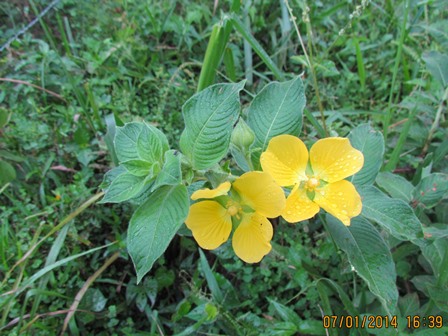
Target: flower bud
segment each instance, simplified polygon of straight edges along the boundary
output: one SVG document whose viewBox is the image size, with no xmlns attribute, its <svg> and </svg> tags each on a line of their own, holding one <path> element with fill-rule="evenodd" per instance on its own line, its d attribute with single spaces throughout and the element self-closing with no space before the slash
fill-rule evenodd
<svg viewBox="0 0 448 336">
<path fill-rule="evenodd" d="M 255 138 L 253 131 L 251 129 L 245 122 L 242 118 L 240 118 L 237 124 L 232 133 L 231 138 L 231 143 L 236 147 L 241 149 L 242 150 L 247 150 L 253 142 Z"/>
</svg>

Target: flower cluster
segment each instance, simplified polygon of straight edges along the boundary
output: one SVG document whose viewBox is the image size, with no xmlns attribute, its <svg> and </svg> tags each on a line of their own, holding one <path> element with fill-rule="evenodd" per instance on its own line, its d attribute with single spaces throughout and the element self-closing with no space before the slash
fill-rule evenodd
<svg viewBox="0 0 448 336">
<path fill-rule="evenodd" d="M 191 205 L 189 214 L 185 222 L 200 246 L 205 249 L 215 249 L 227 241 L 233 230 L 232 245 L 237 256 L 247 263 L 259 262 L 272 248 L 270 242 L 273 235 L 273 228 L 268 218 L 282 217 L 288 222 L 293 223 L 309 219 L 318 213 L 321 208 L 334 216 L 346 225 L 350 225 L 350 219 L 360 214 L 362 206 L 361 199 L 352 183 L 344 179 L 356 173 L 362 168 L 364 161 L 363 154 L 352 147 L 348 139 L 335 137 L 318 140 L 308 151 L 304 143 L 296 137 L 289 135 L 281 135 L 271 139 L 266 150 L 261 156 L 260 161 L 263 172 L 254 171 L 243 174 L 232 183 L 224 182 L 215 189 L 204 189 L 196 191 L 190 198 L 194 201 L 199 201 Z M 291 190 L 286 200 L 282 186 Z"/>
</svg>

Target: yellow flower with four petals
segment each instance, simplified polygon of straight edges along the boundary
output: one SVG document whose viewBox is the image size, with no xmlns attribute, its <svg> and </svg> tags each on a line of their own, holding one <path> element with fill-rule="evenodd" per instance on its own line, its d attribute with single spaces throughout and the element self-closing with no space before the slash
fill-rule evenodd
<svg viewBox="0 0 448 336">
<path fill-rule="evenodd" d="M 356 173 L 362 168 L 364 161 L 363 154 L 351 146 L 350 141 L 346 138 L 332 137 L 319 140 L 312 146 L 309 153 L 304 143 L 295 136 L 287 135 L 281 135 L 271 139 L 266 150 L 261 156 L 260 160 L 263 171 L 268 172 L 280 186 L 293 188 L 286 201 L 286 205 L 281 216 L 287 221 L 293 223 L 311 218 L 322 208 L 340 220 L 346 225 L 350 225 L 350 219 L 360 214 L 362 207 L 361 199 L 353 184 L 344 179 Z"/>
<path fill-rule="evenodd" d="M 270 242 L 273 235 L 273 226 L 267 218 L 279 217 L 285 205 L 285 196 L 282 189 L 268 173 L 255 171 L 246 173 L 237 178 L 233 183 L 227 182 L 222 183 L 215 189 L 204 189 L 193 192 L 191 199 L 200 201 L 191 205 L 188 217 L 185 222 L 187 226 L 192 232 L 195 239 L 202 248 L 211 250 L 217 248 L 228 240 L 233 227 L 235 229 L 232 239 L 232 246 L 237 256 L 247 263 L 259 262 L 272 248 Z"/>
</svg>

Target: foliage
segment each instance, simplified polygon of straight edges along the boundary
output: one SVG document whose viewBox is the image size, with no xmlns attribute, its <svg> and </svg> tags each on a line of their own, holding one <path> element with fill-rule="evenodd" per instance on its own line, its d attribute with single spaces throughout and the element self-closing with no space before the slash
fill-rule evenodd
<svg viewBox="0 0 448 336">
<path fill-rule="evenodd" d="M 66 331 L 71 334 L 182 335 L 201 333 L 241 335 L 368 335 L 447 334 L 448 207 L 446 102 L 448 98 L 448 49 L 446 1 L 413 2 L 405 0 L 380 3 L 281 1 L 223 1 L 212 4 L 194 1 L 125 1 L 97 2 L 63 0 L 0 53 L 0 316 L 1 333 L 45 335 Z M 348 178 L 362 197 L 362 213 L 347 226 L 322 211 L 311 219 L 290 225 L 281 218 L 271 220 L 273 228 L 272 249 L 259 264 L 246 264 L 234 255 L 230 241 L 212 251 L 200 250 L 184 223 L 193 194 L 199 189 L 216 188 L 225 181 L 262 168 L 259 161 L 271 138 L 282 133 L 301 137 L 308 149 L 322 137 L 346 137 L 365 157 L 363 169 Z M 49 1 L 7 2 L 0 6 L 0 47 L 49 5 Z M 350 316 L 398 316 L 397 328 L 324 328 L 322 315 Z M 429 329 L 428 324 L 408 324 L 407 316 L 430 316 L 443 316 L 445 327 Z"/>
</svg>

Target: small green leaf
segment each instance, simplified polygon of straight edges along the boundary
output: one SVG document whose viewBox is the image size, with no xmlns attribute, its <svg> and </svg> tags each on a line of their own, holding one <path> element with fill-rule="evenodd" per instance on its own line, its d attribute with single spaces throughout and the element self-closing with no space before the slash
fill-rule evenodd
<svg viewBox="0 0 448 336">
<path fill-rule="evenodd" d="M 448 175 L 440 173 L 435 173 L 427 176 L 423 178 L 420 182 L 415 188 L 412 193 L 412 204 L 420 204 L 427 208 L 431 208 L 435 206 L 444 199 L 448 197 Z"/>
<path fill-rule="evenodd" d="M 151 190 L 155 190 L 160 187 L 166 185 L 175 185 L 180 184 L 182 180 L 181 165 L 181 154 L 174 150 L 170 150 L 165 153 L 165 160 L 163 166 L 161 170 L 158 174 L 156 178 L 155 182 Z"/>
<path fill-rule="evenodd" d="M 398 291 L 396 285 L 396 276 L 395 265 L 388 247 L 379 233 L 369 221 L 360 217 L 353 218 L 349 227 L 345 226 L 337 220 L 332 215 L 327 215 L 328 229 L 337 245 L 341 249 L 346 253 L 350 263 L 359 276 L 365 280 L 371 292 L 376 295 L 383 305 L 385 310 L 391 315 L 395 315 L 398 298 Z"/>
<path fill-rule="evenodd" d="M 221 288 L 219 287 L 217 282 L 215 276 L 212 271 L 205 256 L 205 255 L 201 249 L 199 249 L 200 258 L 202 271 L 206 279 L 208 287 L 210 290 L 214 299 L 219 303 L 221 304 L 223 301 L 224 297 L 222 293 Z"/>
<path fill-rule="evenodd" d="M 349 180 L 356 185 L 360 185 L 373 184 L 383 162 L 384 148 L 384 139 L 381 132 L 375 131 L 369 124 L 364 124 L 353 129 L 348 136 L 352 146 L 362 152 L 364 156 L 364 164 L 361 170 L 350 178 Z"/>
<path fill-rule="evenodd" d="M 5 109 L 0 107 L 0 128 L 3 128 L 9 121 L 11 114 L 11 113 L 7 112 L 9 111 Z"/>
<path fill-rule="evenodd" d="M 139 283 L 145 274 L 150 271 L 154 263 L 165 251 L 175 234 L 187 216 L 189 208 L 189 201 L 185 185 L 178 185 L 176 186 L 165 186 L 158 189 L 148 197 L 148 199 L 137 209 L 132 217 L 129 225 L 127 243 L 129 253 L 133 261 L 137 274 L 137 283 Z"/>
<path fill-rule="evenodd" d="M 122 174 L 115 178 L 107 189 L 104 198 L 98 203 L 119 203 L 130 199 L 136 195 L 141 191 L 145 184 L 144 182 L 145 178 L 144 177 L 136 176 L 127 172 Z"/>
<path fill-rule="evenodd" d="M 209 168 L 220 161 L 227 153 L 229 149 L 230 139 L 234 124 L 238 117 L 240 110 L 239 92 L 244 88 L 245 81 L 234 84 L 219 84 L 211 86 L 196 94 L 187 101 L 182 108 L 182 112 L 185 122 L 185 129 L 181 136 L 180 143 L 180 147 L 182 151 L 191 162 L 194 169 L 205 169 Z"/>
<path fill-rule="evenodd" d="M 362 186 L 357 189 L 362 198 L 362 215 L 367 218 L 376 222 L 385 228 L 395 237 L 402 240 L 412 240 L 423 237 L 422 226 L 411 207 L 403 201 L 398 199 L 390 198 L 375 187 L 371 186 Z"/>
<path fill-rule="evenodd" d="M 297 136 L 301 133 L 303 117 L 303 111 L 306 101 L 303 84 L 299 76 L 294 79 L 283 83 L 275 82 L 270 83 L 263 88 L 253 100 L 247 112 L 248 116 L 247 123 L 255 134 L 255 141 L 251 148 L 254 152 L 253 157 L 255 168 L 259 167 L 259 158 L 261 154 L 267 147 L 270 139 L 281 134 L 289 134 Z M 261 150 L 254 151 L 257 147 Z"/>
<path fill-rule="evenodd" d="M 140 160 L 147 161 L 152 163 L 157 161 L 161 162 L 163 158 L 163 154 L 169 149 L 168 141 L 163 133 L 153 126 L 142 123 L 133 122 L 125 124 L 123 127 L 117 127 L 116 134 L 114 142 L 115 146 L 116 154 L 120 163 L 132 160 Z"/>
<path fill-rule="evenodd" d="M 448 55 L 441 53 L 437 51 L 431 51 L 423 53 L 422 59 L 424 60 L 429 71 L 434 78 L 441 83 L 443 87 L 448 87 Z"/>
<path fill-rule="evenodd" d="M 133 175 L 138 176 L 145 176 L 149 175 L 150 172 L 152 167 L 153 167 L 153 163 L 147 161 L 139 160 L 128 160 L 130 161 L 125 161 L 120 164 L 127 170 L 127 171 Z"/>
<path fill-rule="evenodd" d="M 16 172 L 13 166 L 7 162 L 5 161 L 0 160 L 0 185 L 8 183 L 12 181 L 16 178 Z"/>
<path fill-rule="evenodd" d="M 381 188 L 387 192 L 392 198 L 400 199 L 408 203 L 411 201 L 411 196 L 414 186 L 407 180 L 403 177 L 399 175 L 394 174 L 390 172 L 380 172 L 376 178 L 376 182 L 379 186 Z"/>
<path fill-rule="evenodd" d="M 430 264 L 435 276 L 437 280 L 440 285 L 445 285 L 447 279 L 448 273 L 448 241 L 446 238 L 437 239 L 430 244 L 421 248 L 423 256 L 427 259 Z"/>
</svg>

